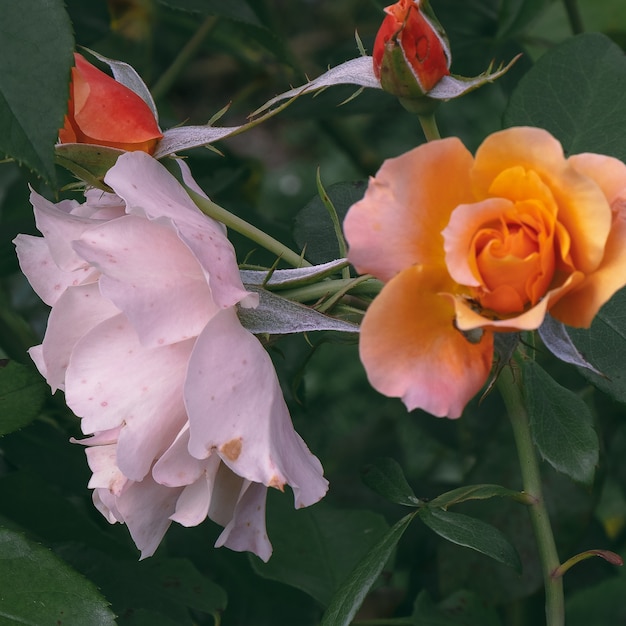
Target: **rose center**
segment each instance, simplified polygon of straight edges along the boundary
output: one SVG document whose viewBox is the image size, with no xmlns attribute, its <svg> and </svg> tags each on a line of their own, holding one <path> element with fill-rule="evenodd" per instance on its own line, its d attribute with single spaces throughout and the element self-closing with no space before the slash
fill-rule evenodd
<svg viewBox="0 0 626 626">
<path fill-rule="evenodd" d="M 550 227 L 545 220 L 545 209 L 537 201 L 527 200 L 515 203 L 512 209 L 506 212 L 496 221 L 485 225 L 476 232 L 472 241 L 472 255 L 481 286 L 475 289 L 475 296 L 482 306 L 501 314 L 518 313 L 536 304 L 545 293 L 554 273 L 554 261 L 553 238 Z"/>
</svg>

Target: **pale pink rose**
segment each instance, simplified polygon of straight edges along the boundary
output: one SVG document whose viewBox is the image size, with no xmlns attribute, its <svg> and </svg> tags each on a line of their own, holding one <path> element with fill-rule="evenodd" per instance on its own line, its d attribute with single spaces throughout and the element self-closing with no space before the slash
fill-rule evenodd
<svg viewBox="0 0 626 626">
<path fill-rule="evenodd" d="M 15 239 L 21 268 L 40 297 L 52 307 L 43 343 L 29 352 L 53 390 L 64 389 L 68 406 L 81 418 L 81 430 L 91 437 L 83 441 L 93 475 L 90 482 L 95 505 L 109 521 L 126 523 L 143 559 L 154 553 L 172 520 L 189 527 L 201 523 L 207 516 L 225 528 L 216 543 L 240 551 L 249 550 L 266 561 L 272 553 L 265 527 L 266 487 L 292 487 L 297 508 L 320 501 L 327 489 L 321 464 L 294 430 L 271 360 L 259 341 L 240 324 L 235 308 L 257 306 L 257 296 L 246 291 L 241 281 L 233 247 L 227 239 L 224 226 L 200 213 L 177 180 L 158 162 L 141 151 L 122 155 L 104 179 L 117 195 L 89 190 L 84 205 L 70 200 L 54 204 L 34 192 L 31 196 L 37 225 L 44 238 L 20 235 Z M 200 192 L 183 162 L 178 163 L 187 184 Z"/>
</svg>

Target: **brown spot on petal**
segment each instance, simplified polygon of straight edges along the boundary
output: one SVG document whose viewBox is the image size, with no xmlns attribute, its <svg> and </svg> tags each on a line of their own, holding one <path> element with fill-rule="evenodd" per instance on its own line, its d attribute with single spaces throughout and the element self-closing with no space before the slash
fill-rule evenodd
<svg viewBox="0 0 626 626">
<path fill-rule="evenodd" d="M 220 451 L 228 460 L 232 461 L 236 461 L 240 455 L 242 448 L 242 439 L 240 438 L 231 440 L 220 447 Z"/>
<path fill-rule="evenodd" d="M 268 486 L 280 490 L 282 493 L 284 490 L 284 484 L 280 477 L 273 475 L 270 479 Z"/>
</svg>

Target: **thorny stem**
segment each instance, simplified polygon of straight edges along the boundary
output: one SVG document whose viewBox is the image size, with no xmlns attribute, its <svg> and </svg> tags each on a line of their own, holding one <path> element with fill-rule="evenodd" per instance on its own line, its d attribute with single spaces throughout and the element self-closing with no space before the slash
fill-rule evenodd
<svg viewBox="0 0 626 626">
<path fill-rule="evenodd" d="M 505 403 L 512 427 L 519 459 L 524 492 L 530 496 L 531 500 L 528 506 L 529 513 L 537 544 L 543 573 L 546 604 L 546 626 L 564 626 L 564 601 L 562 577 L 554 575 L 560 565 L 553 534 L 543 495 L 538 459 L 531 435 L 528 415 L 523 401 L 520 383 L 521 373 L 507 366 L 500 374 L 497 385 Z"/>
<path fill-rule="evenodd" d="M 276 255 L 295 268 L 312 266 L 311 264 L 298 254 L 277 240 L 266 233 L 189 188 L 185 188 L 188 194 L 199 209 L 205 214 L 215 219 Z"/>
</svg>

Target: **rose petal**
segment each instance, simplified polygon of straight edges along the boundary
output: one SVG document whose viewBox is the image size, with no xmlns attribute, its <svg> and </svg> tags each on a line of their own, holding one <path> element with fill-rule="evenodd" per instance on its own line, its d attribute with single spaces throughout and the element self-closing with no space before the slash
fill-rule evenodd
<svg viewBox="0 0 626 626">
<path fill-rule="evenodd" d="M 153 555 L 171 523 L 170 516 L 174 513 L 176 502 L 182 490 L 162 486 L 158 484 L 148 475 L 141 483 L 131 483 L 116 500 L 117 508 L 137 547 L 141 552 L 141 560 Z"/>
<path fill-rule="evenodd" d="M 79 205 L 74 201 L 63 201 L 57 204 L 52 203 L 32 190 L 30 200 L 33 206 L 37 228 L 44 235 L 51 257 L 60 269 L 69 272 L 86 267 L 86 263 L 75 251 L 72 246 L 72 242 L 80 237 L 82 233 L 91 228 L 98 222 L 90 218 L 73 214 Z"/>
<path fill-rule="evenodd" d="M 494 180 L 506 169 L 520 166 L 536 172 L 551 190 L 559 207 L 558 218 L 570 235 L 572 243 L 571 253 L 574 266 L 585 273 L 595 270 L 601 261 L 609 231 L 611 218 L 609 205 L 597 185 L 587 177 L 582 175 L 565 160 L 561 144 L 545 130 L 531 127 L 516 127 L 497 132 L 489 136 L 477 150 L 472 176 L 477 195 L 481 198 L 489 197 Z"/>
<path fill-rule="evenodd" d="M 171 517 L 171 519 L 187 527 L 198 525 L 207 518 L 212 500 L 214 482 L 219 468 L 221 464 L 220 458 L 215 455 L 202 462 L 204 470 L 200 476 L 192 483 L 185 487 L 177 502 L 175 513 Z"/>
<path fill-rule="evenodd" d="M 129 319 L 144 346 L 151 347 L 173 343 L 197 336 L 210 318 L 218 309 L 212 300 L 210 291 L 198 262 L 177 235 L 173 226 L 129 215 L 106 223 L 85 233 L 81 240 L 74 243 L 74 247 L 79 254 L 102 273 L 100 287 L 103 295 L 111 300 Z"/>
<path fill-rule="evenodd" d="M 191 456 L 188 451 L 189 437 L 189 428 L 186 424 L 170 447 L 164 452 L 155 464 L 152 470 L 153 477 L 158 483 L 172 487 L 185 486 L 190 485 L 198 480 L 205 469 L 207 461 L 197 459 Z"/>
<path fill-rule="evenodd" d="M 105 177 L 105 181 L 126 201 L 128 213 L 146 216 L 151 219 L 168 218 L 173 221 L 181 238 L 193 253 L 203 268 L 215 302 L 222 308 L 230 307 L 246 298 L 248 294 L 243 287 L 238 271 L 234 249 L 224 234 L 222 226 L 199 211 L 179 183 L 159 162 L 142 152 L 133 152 L 121 155 Z"/>
<path fill-rule="evenodd" d="M 118 315 L 97 326 L 80 340 L 74 348 L 66 376 L 66 401 L 75 413 L 82 417 L 81 428 L 85 434 L 111 429 L 124 424 L 119 436 L 117 458 L 118 467 L 131 480 L 141 480 L 149 470 L 155 458 L 166 450 L 184 425 L 186 418 L 181 391 L 193 340 L 157 348 L 142 348 L 131 325 L 123 315 Z"/>
<path fill-rule="evenodd" d="M 66 371 L 69 364 L 72 352 L 77 342 L 87 333 L 104 321 L 119 314 L 119 310 L 108 300 L 101 295 L 97 283 L 68 288 L 57 301 L 50 314 L 45 336 L 42 345 L 42 355 L 46 368 L 45 377 L 53 393 L 57 389 L 64 389 Z"/>
<path fill-rule="evenodd" d="M 372 386 L 387 396 L 401 398 L 409 410 L 420 408 L 436 416 L 455 418 L 459 417 L 468 401 L 476 394 L 486 381 L 491 367 L 493 351 L 493 339 L 491 333 L 485 332 L 478 343 L 471 343 L 454 326 L 454 309 L 448 299 L 440 294 L 451 286 L 448 278 L 438 270 L 414 265 L 401 272 L 385 286 L 369 308 L 362 323 L 360 338 L 360 355 Z"/>
<path fill-rule="evenodd" d="M 79 269 L 72 271 L 65 271 L 59 268 L 53 259 L 46 239 L 20 234 L 14 240 L 20 267 L 37 295 L 49 306 L 53 306 L 68 287 L 92 281 L 97 278 L 98 272 L 85 264 Z"/>
<path fill-rule="evenodd" d="M 89 466 L 93 474 L 87 486 L 92 489 L 101 488 L 108 490 L 112 494 L 118 497 L 121 493 L 123 488 L 127 483 L 127 479 L 118 468 L 116 462 L 116 448 L 115 444 L 94 446 L 86 448 L 86 454 Z"/>
<path fill-rule="evenodd" d="M 265 517 L 267 488 L 257 483 L 250 483 L 241 495 L 236 507 L 232 521 L 226 526 L 215 543 L 216 547 L 225 546 L 236 551 L 249 551 L 254 553 L 266 563 L 272 554 L 272 547 L 267 535 Z"/>
<path fill-rule="evenodd" d="M 592 178 L 602 189 L 613 210 L 613 221 L 600 267 L 582 281 L 579 287 L 571 291 L 552 307 L 551 312 L 554 317 L 571 326 L 582 327 L 589 327 L 593 319 L 603 304 L 609 300 L 614 293 L 626 285 L 626 165 L 614 158 L 591 154 L 582 154 L 570 157 L 569 161 L 576 170 Z"/>
<path fill-rule="evenodd" d="M 443 239 L 440 234 L 448 222 L 451 213 L 458 204 L 474 201 L 469 175 L 473 160 L 471 155 L 458 139 L 450 138 L 422 145 L 396 158 L 387 160 L 370 182 L 364 198 L 351 207 L 344 222 L 344 231 L 350 247 L 348 258 L 361 273 L 370 273 L 384 281 L 391 279 L 397 272 L 413 264 L 443 264 Z"/>
<path fill-rule="evenodd" d="M 241 326 L 233 309 L 220 312 L 212 318 L 198 339 L 191 356 L 185 387 L 185 398 L 190 424 L 189 452 L 198 459 L 207 458 L 214 450 L 235 473 L 252 481 L 279 488 L 288 482 L 293 490 L 297 507 L 307 506 L 319 500 L 326 492 L 327 482 L 322 476 L 322 467 L 294 430 L 271 359 L 256 338 Z M 209 376 L 210 372 L 219 372 L 219 376 Z"/>
</svg>

